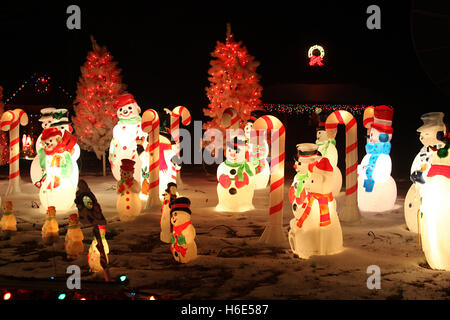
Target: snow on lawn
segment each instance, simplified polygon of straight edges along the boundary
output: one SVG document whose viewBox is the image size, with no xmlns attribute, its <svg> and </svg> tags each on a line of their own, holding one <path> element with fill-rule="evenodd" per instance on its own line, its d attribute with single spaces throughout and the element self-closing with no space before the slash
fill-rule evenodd
<svg viewBox="0 0 450 320">
<path fill-rule="evenodd" d="M 406 229 L 403 213 L 403 201 L 410 181 L 399 182 L 399 196 L 394 210 L 384 214 L 362 213 L 362 222 L 352 225 L 342 225 L 345 251 L 334 256 L 315 256 L 307 260 L 302 260 L 294 256 L 288 247 L 287 234 L 289 222 L 293 217 L 288 199 L 288 180 L 285 187 L 284 226 L 286 230 L 286 248 L 272 248 L 258 242 L 268 219 L 269 189 L 256 191 L 253 203 L 257 209 L 246 213 L 219 213 L 214 210 L 217 200 L 215 176 L 188 172 L 183 175 L 184 187 L 179 194 L 191 198 L 192 220 L 197 232 L 198 258 L 187 265 L 176 264 L 170 252 L 170 246 L 159 241 L 159 228 L 160 211 L 144 212 L 133 222 L 120 222 L 115 208 L 117 197 L 115 190 L 115 181 L 112 176 L 102 177 L 89 176 L 83 177 L 97 197 L 107 220 L 107 237 L 110 249 L 110 270 L 113 278 L 125 273 L 130 281 L 130 286 L 143 293 L 154 294 L 174 299 L 450 299 L 450 272 L 430 270 L 418 243 L 418 237 Z M 76 264 L 81 267 L 83 279 L 103 279 L 103 274 L 90 274 L 86 255 L 92 238 L 92 228 L 83 228 L 85 239 L 85 254 L 74 261 L 67 261 L 63 245 L 68 223 L 68 215 L 76 210 L 56 214 L 60 229 L 60 242 L 52 246 L 47 246 L 42 243 L 40 235 L 45 216 L 42 208 L 32 208 L 32 202 L 39 204 L 38 189 L 30 183 L 22 182 L 23 194 L 6 198 L 13 201 L 19 230 L 9 238 L 3 234 L 0 243 L 0 276 L 31 277 L 47 279 L 51 276 L 65 278 L 67 265 Z M 369 290 L 365 284 L 369 275 L 366 271 L 369 265 L 379 265 L 381 273 L 381 290 Z M 0 193 L 4 201 L 8 181 L 3 179 L 0 183 Z M 344 192 L 338 198 L 338 209 L 343 200 Z"/>
</svg>

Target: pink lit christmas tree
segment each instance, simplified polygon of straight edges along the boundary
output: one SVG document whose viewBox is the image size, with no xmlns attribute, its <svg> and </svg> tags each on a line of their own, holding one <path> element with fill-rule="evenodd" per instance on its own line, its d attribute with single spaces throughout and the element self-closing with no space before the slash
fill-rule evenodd
<svg viewBox="0 0 450 320">
<path fill-rule="evenodd" d="M 77 90 L 77 96 L 74 104 L 75 116 L 73 120 L 75 132 L 79 139 L 80 147 L 85 150 L 94 152 L 99 160 L 102 158 L 103 162 L 103 175 L 105 175 L 105 152 L 109 147 L 112 136 L 113 128 L 118 121 L 114 105 L 114 101 L 119 95 L 123 93 L 126 87 L 121 81 L 121 69 L 117 67 L 117 62 L 113 61 L 113 57 L 109 53 L 105 47 L 100 47 L 91 35 L 93 51 L 89 52 L 86 63 L 81 67 L 81 75 L 79 79 Z"/>
<path fill-rule="evenodd" d="M 250 118 L 252 111 L 260 109 L 260 100 L 262 88 L 259 82 L 260 76 L 255 72 L 260 63 L 255 61 L 253 56 L 249 54 L 245 46 L 242 46 L 242 42 L 236 42 L 232 33 L 230 24 L 227 24 L 227 34 L 225 43 L 218 42 L 215 51 L 211 54 L 214 59 L 210 62 L 211 66 L 208 72 L 209 76 L 210 86 L 206 88 L 207 95 L 210 101 L 208 108 L 203 109 L 204 115 L 213 119 L 204 124 L 204 129 L 216 128 L 224 131 L 225 129 L 222 124 L 222 116 L 224 111 L 229 108 L 234 108 L 237 112 L 239 120 L 239 127 L 243 129 L 246 123 Z"/>
</svg>

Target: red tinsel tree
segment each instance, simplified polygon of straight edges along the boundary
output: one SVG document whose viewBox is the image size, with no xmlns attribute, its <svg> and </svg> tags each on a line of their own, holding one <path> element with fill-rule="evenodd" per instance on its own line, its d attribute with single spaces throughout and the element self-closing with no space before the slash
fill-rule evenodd
<svg viewBox="0 0 450 320">
<path fill-rule="evenodd" d="M 99 160 L 103 156 L 103 164 L 105 161 L 105 152 L 109 147 L 112 138 L 113 128 L 118 121 L 114 104 L 115 99 L 121 94 L 123 94 L 126 87 L 121 81 L 121 71 L 105 47 L 100 47 L 91 35 L 91 40 L 93 47 L 93 51 L 89 52 L 86 63 L 81 67 L 81 75 L 79 79 L 77 90 L 77 96 L 74 103 L 74 108 L 76 116 L 72 119 L 76 135 L 79 139 L 80 147 L 85 150 L 94 152 Z"/>
<path fill-rule="evenodd" d="M 8 163 L 9 161 L 9 153 L 8 140 L 8 136 L 6 132 L 2 131 L 0 131 L 0 165 L 4 165 Z M 4 104 L 2 100 L 3 96 L 3 89 L 0 85 L 0 118 L 3 114 L 4 110 Z"/>
<path fill-rule="evenodd" d="M 223 131 L 222 122 L 222 115 L 225 110 L 229 108 L 233 108 L 237 111 L 240 122 L 240 127 L 243 128 L 250 117 L 252 111 L 260 109 L 262 88 L 259 82 L 260 76 L 255 72 L 260 63 L 255 61 L 253 56 L 249 54 L 245 46 L 242 46 L 242 42 L 236 42 L 231 31 L 231 27 L 227 23 L 227 34 L 225 43 L 218 42 L 215 51 L 211 53 L 213 59 L 210 63 L 212 68 L 208 69 L 210 86 L 206 88 L 207 95 L 210 101 L 208 108 L 203 109 L 204 115 L 213 119 L 204 124 L 204 129 L 217 128 Z"/>
</svg>

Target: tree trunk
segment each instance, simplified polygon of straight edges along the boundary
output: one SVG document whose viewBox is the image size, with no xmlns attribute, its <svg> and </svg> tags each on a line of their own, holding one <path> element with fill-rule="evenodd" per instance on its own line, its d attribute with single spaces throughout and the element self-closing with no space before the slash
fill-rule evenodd
<svg viewBox="0 0 450 320">
<path fill-rule="evenodd" d="M 103 152 L 102 157 L 102 162 L 103 176 L 106 176 L 106 165 L 105 156 L 106 156 L 105 152 Z"/>
</svg>

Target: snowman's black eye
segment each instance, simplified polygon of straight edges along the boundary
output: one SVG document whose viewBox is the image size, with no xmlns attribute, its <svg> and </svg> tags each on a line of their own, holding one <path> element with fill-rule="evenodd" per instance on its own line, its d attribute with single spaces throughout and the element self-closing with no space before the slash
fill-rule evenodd
<svg viewBox="0 0 450 320">
<path fill-rule="evenodd" d="M 132 110 L 132 107 L 128 107 L 129 110 Z"/>
<path fill-rule="evenodd" d="M 311 183 L 314 183 L 314 180 L 311 180 Z"/>
</svg>

